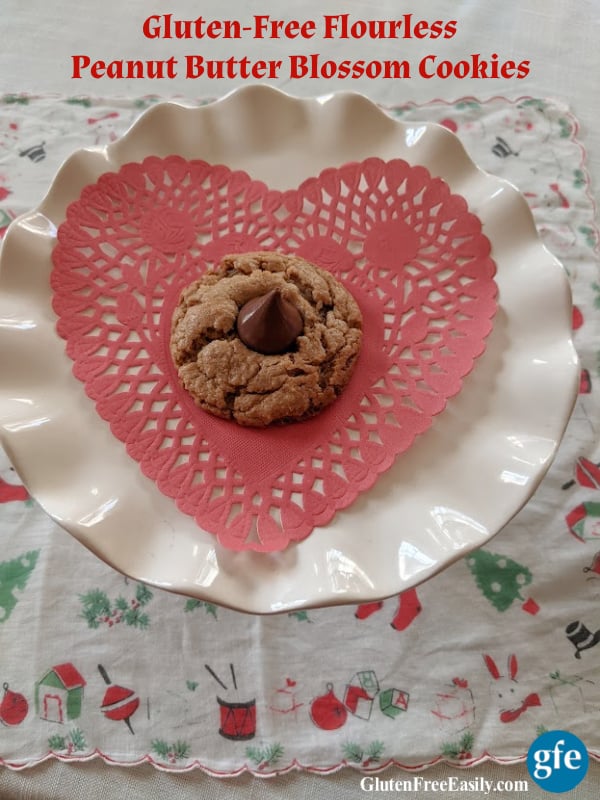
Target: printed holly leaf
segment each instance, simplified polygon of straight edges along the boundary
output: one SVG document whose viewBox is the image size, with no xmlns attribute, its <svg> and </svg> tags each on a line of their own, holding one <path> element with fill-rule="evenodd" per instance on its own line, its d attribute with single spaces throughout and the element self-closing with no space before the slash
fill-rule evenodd
<svg viewBox="0 0 600 800">
<path fill-rule="evenodd" d="M 92 629 L 98 629 L 100 626 L 100 622 L 97 616 L 92 609 L 84 607 L 84 609 L 80 616 L 85 619 L 88 625 Z"/>
<path fill-rule="evenodd" d="M 6 104 L 12 104 L 29 105 L 29 97 L 25 95 L 7 94 L 2 97 L 2 102 Z"/>
<path fill-rule="evenodd" d="M 571 136 L 573 129 L 571 122 L 566 118 L 561 118 L 558 120 L 559 128 L 559 134 L 560 138 L 568 138 Z"/>
<path fill-rule="evenodd" d="M 159 100 L 158 96 L 146 96 L 143 98 L 135 99 L 134 103 L 135 107 L 140 109 L 144 109 L 155 103 Z"/>
<path fill-rule="evenodd" d="M 466 731 L 462 736 L 458 742 L 448 742 L 443 745 L 442 750 L 442 754 L 445 758 L 455 760 L 462 760 L 469 757 L 470 759 L 474 741 L 474 736 L 470 731 Z"/>
<path fill-rule="evenodd" d="M 123 614 L 123 621 L 128 625 L 143 630 L 148 629 L 150 622 L 148 615 L 145 613 L 140 612 L 138 608 L 128 608 Z"/>
<path fill-rule="evenodd" d="M 198 687 L 199 683 L 195 681 L 188 680 L 186 683 L 187 688 L 191 691 L 195 691 Z"/>
<path fill-rule="evenodd" d="M 91 107 L 92 103 L 90 98 L 84 97 L 70 97 L 65 100 L 65 103 L 72 105 L 79 105 L 87 108 Z"/>
<path fill-rule="evenodd" d="M 82 604 L 82 612 L 81 617 L 85 619 L 89 627 L 96 630 L 100 625 L 100 620 L 104 617 L 110 614 L 111 608 L 110 601 L 106 593 L 98 589 L 94 589 L 79 596 Z"/>
<path fill-rule="evenodd" d="M 190 745 L 186 742 L 182 740 L 178 740 L 172 745 L 172 749 L 171 751 L 176 759 L 184 759 L 188 757 L 190 752 Z"/>
<path fill-rule="evenodd" d="M 573 184 L 575 188 L 580 188 L 584 187 L 586 182 L 584 173 L 581 169 L 577 169 L 573 171 Z"/>
<path fill-rule="evenodd" d="M 250 746 L 246 748 L 246 754 L 247 758 L 255 763 L 261 768 L 275 764 L 282 756 L 284 752 L 283 745 L 276 743 L 271 745 L 267 745 L 263 747 L 258 747 Z"/>
<path fill-rule="evenodd" d="M 160 758 L 166 759 L 168 755 L 170 747 L 166 741 L 160 739 L 152 740 L 151 745 L 152 750 L 157 753 Z"/>
<path fill-rule="evenodd" d="M 191 748 L 188 743 L 182 740 L 178 740 L 171 744 L 161 739 L 156 739 L 151 742 L 151 748 L 160 758 L 174 764 L 177 760 L 189 758 Z"/>
<path fill-rule="evenodd" d="M 121 594 L 112 602 L 104 590 L 95 589 L 79 596 L 83 607 L 81 616 L 87 621 L 89 628 L 98 629 L 102 623 L 110 627 L 122 622 L 129 626 L 144 630 L 149 627 L 150 621 L 148 614 L 140 610 L 150 601 L 153 596 L 152 592 L 146 587 L 140 584 L 136 590 L 136 596 L 129 601 Z"/>
<path fill-rule="evenodd" d="M 49 737 L 48 740 L 48 746 L 49 750 L 54 751 L 61 751 L 66 749 L 66 739 L 62 736 L 57 734 Z"/>
<path fill-rule="evenodd" d="M 401 106 L 395 106 L 390 109 L 390 113 L 395 117 L 401 117 L 412 110 L 412 104 L 408 103 Z"/>
<path fill-rule="evenodd" d="M 353 742 L 345 742 L 342 748 L 345 759 L 352 762 L 356 763 L 360 763 L 362 761 L 364 752 L 361 746 Z"/>
<path fill-rule="evenodd" d="M 539 111 L 544 112 L 546 105 L 545 101 L 540 99 L 534 98 L 527 98 L 518 104 L 517 108 L 522 108 L 530 106 L 534 108 Z"/>
<path fill-rule="evenodd" d="M 180 739 L 170 744 L 163 739 L 153 739 L 150 746 L 158 756 L 164 760 L 169 762 L 169 764 L 173 764 L 181 758 L 187 758 L 190 753 L 190 747 L 188 743 Z"/>
<path fill-rule="evenodd" d="M 365 748 L 353 742 L 346 742 L 342 747 L 345 759 L 350 762 L 361 763 L 363 767 L 369 766 L 373 763 L 381 760 L 385 747 L 384 743 L 379 740 L 375 740 Z"/>
<path fill-rule="evenodd" d="M 81 751 L 86 749 L 86 742 L 84 734 L 82 730 L 78 728 L 74 728 L 69 734 L 73 747 L 77 751 Z"/>
<path fill-rule="evenodd" d="M 257 747 L 251 746 L 246 747 L 246 755 L 248 759 L 257 764 L 262 760 L 261 755 L 261 749 Z"/>
<path fill-rule="evenodd" d="M 441 751 L 442 755 L 446 758 L 452 759 L 456 759 L 460 750 L 458 743 L 444 743 Z"/>
<path fill-rule="evenodd" d="M 129 608 L 129 604 L 124 596 L 120 596 L 115 599 L 114 607 L 119 611 L 125 613 Z"/>
<path fill-rule="evenodd" d="M 217 609 L 216 605 L 209 603 L 205 601 L 201 601 L 196 599 L 188 599 L 184 607 L 184 612 L 191 612 L 199 608 L 204 608 L 205 612 L 210 615 L 217 619 Z"/>
<path fill-rule="evenodd" d="M 585 238 L 585 242 L 587 246 L 593 249 L 596 248 L 598 236 L 595 228 L 588 226 L 579 226 L 578 228 L 579 232 L 583 234 Z M 598 308 L 597 297 L 594 302 L 594 305 Z"/>
<path fill-rule="evenodd" d="M 267 764 L 272 765 L 276 763 L 283 755 L 284 750 L 283 746 L 278 743 L 276 743 L 266 747 L 264 750 L 264 757 L 263 762 Z"/>
<path fill-rule="evenodd" d="M 301 610 L 302 611 L 289 612 L 288 616 L 291 618 L 295 618 L 299 621 L 311 622 L 308 612 Z"/>
<path fill-rule="evenodd" d="M 370 761 L 378 761 L 380 760 L 385 748 L 385 746 L 383 742 L 379 740 L 376 740 L 369 744 L 365 751 L 365 755 L 369 758 Z"/>
<path fill-rule="evenodd" d="M 140 605 L 145 605 L 152 599 L 153 595 L 152 591 L 148 587 L 143 584 L 138 584 L 136 591 L 136 598 Z"/>
<path fill-rule="evenodd" d="M 40 550 L 28 552 L 17 558 L 0 563 L 0 623 L 8 619 L 18 601 L 18 591 L 23 591 L 36 564 Z"/>
<path fill-rule="evenodd" d="M 99 612 L 108 613 L 110 610 L 110 601 L 107 595 L 103 590 L 95 589 L 80 596 L 82 603 L 87 607 L 93 608 Z"/>
</svg>

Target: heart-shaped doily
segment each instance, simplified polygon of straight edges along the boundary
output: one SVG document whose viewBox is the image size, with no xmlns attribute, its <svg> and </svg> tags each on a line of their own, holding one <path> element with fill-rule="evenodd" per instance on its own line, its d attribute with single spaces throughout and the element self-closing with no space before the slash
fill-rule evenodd
<svg viewBox="0 0 600 800">
<path fill-rule="evenodd" d="M 53 253 L 52 289 L 59 334 L 64 338 L 78 378 L 115 435 L 159 489 L 229 549 L 279 550 L 304 538 L 369 488 L 444 408 L 483 351 L 496 308 L 495 265 L 479 219 L 468 210 L 466 201 L 424 168 L 398 159 L 385 162 L 376 158 L 329 169 L 286 192 L 275 191 L 240 171 L 174 156 L 127 164 L 116 173 L 104 174 L 69 207 Z M 169 351 L 171 317 L 181 289 L 229 253 L 257 250 L 295 253 L 331 271 L 350 290 L 361 307 L 364 323 L 363 346 L 353 378 L 340 398 L 318 416 L 305 422 L 263 430 L 245 429 L 201 411 L 179 384 Z"/>
</svg>

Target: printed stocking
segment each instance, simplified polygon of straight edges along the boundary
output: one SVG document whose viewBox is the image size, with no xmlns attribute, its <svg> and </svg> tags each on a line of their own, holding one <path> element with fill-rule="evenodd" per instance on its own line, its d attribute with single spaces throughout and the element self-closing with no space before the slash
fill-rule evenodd
<svg viewBox="0 0 600 800">
<path fill-rule="evenodd" d="M 355 612 L 355 617 L 362 620 L 367 618 L 377 611 L 383 607 L 383 601 L 378 601 L 376 602 L 372 602 L 361 604 L 358 606 Z"/>
<path fill-rule="evenodd" d="M 414 588 L 405 591 L 398 596 L 398 608 L 391 624 L 395 630 L 401 631 L 407 628 L 420 612 L 422 608 L 415 589 Z M 356 618 L 362 620 L 366 619 L 383 607 L 383 601 L 378 601 L 361 604 L 357 607 L 355 613 Z"/>
<path fill-rule="evenodd" d="M 416 590 L 413 588 L 405 591 L 399 595 L 399 603 L 397 612 L 391 623 L 392 627 L 399 631 L 405 630 L 413 621 L 421 611 L 422 607 L 418 598 Z"/>
</svg>

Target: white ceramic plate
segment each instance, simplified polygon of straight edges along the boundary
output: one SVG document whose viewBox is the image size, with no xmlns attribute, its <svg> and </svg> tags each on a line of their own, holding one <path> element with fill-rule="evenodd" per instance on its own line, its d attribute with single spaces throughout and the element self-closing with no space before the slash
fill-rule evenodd
<svg viewBox="0 0 600 800">
<path fill-rule="evenodd" d="M 14 221 L 5 238 L 0 261 L 0 426 L 2 443 L 29 490 L 51 517 L 111 566 L 136 579 L 200 599 L 259 614 L 340 603 L 359 603 L 390 596 L 423 581 L 496 534 L 528 500 L 551 463 L 576 398 L 579 370 L 571 336 L 571 297 L 565 271 L 540 243 L 527 203 L 514 187 L 477 169 L 456 137 L 438 125 L 395 122 L 362 96 L 348 93 L 303 101 L 263 86 L 240 89 L 217 102 L 195 109 L 168 102 L 150 108 L 122 139 L 104 149 L 78 151 L 64 163 L 42 205 Z M 276 554 L 227 551 L 164 497 L 110 433 L 71 371 L 72 364 L 55 329 L 50 290 L 51 254 L 67 205 L 103 173 L 150 155 L 173 155 L 225 164 L 279 189 L 291 188 L 323 169 L 372 156 L 406 159 L 445 179 L 453 192 L 463 195 L 482 222 L 498 269 L 499 307 L 487 347 L 461 390 L 430 428 L 364 496 L 302 542 Z"/>
</svg>

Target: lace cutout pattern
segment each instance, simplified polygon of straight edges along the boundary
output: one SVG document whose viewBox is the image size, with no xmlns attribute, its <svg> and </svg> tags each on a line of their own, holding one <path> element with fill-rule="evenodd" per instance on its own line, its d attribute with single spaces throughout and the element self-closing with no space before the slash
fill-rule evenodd
<svg viewBox="0 0 600 800">
<path fill-rule="evenodd" d="M 124 165 L 117 173 L 105 173 L 70 206 L 53 254 L 53 307 L 75 371 L 100 414 L 149 478 L 203 529 L 216 535 L 223 546 L 237 550 L 276 551 L 304 538 L 367 490 L 444 408 L 484 349 L 496 309 L 495 265 L 479 219 L 467 209 L 466 201 L 424 168 L 398 160 L 371 159 L 326 170 L 292 190 L 277 192 L 239 170 L 173 156 Z M 296 253 L 333 272 L 355 296 L 364 317 L 364 345 L 353 378 L 342 396 L 319 416 L 295 425 L 256 431 L 214 418 L 199 409 L 179 385 L 169 352 L 170 320 L 181 289 L 229 253 L 261 249 Z"/>
</svg>

